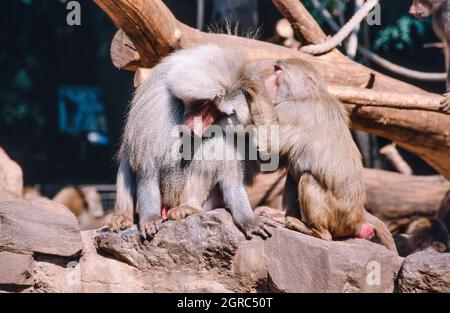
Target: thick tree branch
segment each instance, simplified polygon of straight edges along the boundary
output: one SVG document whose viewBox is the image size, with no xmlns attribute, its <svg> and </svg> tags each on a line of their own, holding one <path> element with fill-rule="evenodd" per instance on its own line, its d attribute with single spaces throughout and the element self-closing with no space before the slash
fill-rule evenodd
<svg viewBox="0 0 450 313">
<path fill-rule="evenodd" d="M 230 47 L 238 47 L 245 50 L 249 59 L 264 59 L 297 58 L 312 64 L 328 84 L 347 88 L 346 95 L 337 95 L 345 102 L 350 113 L 353 128 L 367 131 L 394 141 L 402 147 L 419 155 L 437 170 L 450 179 L 450 117 L 441 113 L 422 111 L 429 103 L 432 109 L 436 109 L 436 100 L 439 96 L 428 93 L 416 87 L 381 74 L 349 59 L 336 50 L 318 57 L 304 54 L 295 50 L 255 40 L 221 34 L 202 33 L 179 22 L 161 0 L 94 0 L 106 11 L 131 40 L 136 48 L 129 46 L 122 49 L 134 49 L 140 54 L 140 59 L 136 61 L 134 52 L 126 55 L 132 56 L 128 63 L 122 58 L 120 62 L 122 68 L 135 70 L 139 67 L 152 67 L 155 62 L 175 48 L 184 48 L 209 43 Z M 323 33 L 319 26 L 299 1 L 273 1 L 283 7 L 286 17 L 300 25 L 298 29 L 306 39 L 312 43 L 320 42 Z M 395 107 L 406 107 L 411 106 L 411 110 L 400 110 L 389 107 L 394 105 L 393 100 L 386 96 L 389 93 L 396 93 L 396 99 L 401 100 Z M 365 89 L 364 96 L 350 93 L 348 87 Z M 366 103 L 381 106 L 377 107 L 359 106 Z M 112 50 L 119 40 L 117 35 Z"/>
<path fill-rule="evenodd" d="M 154 65 L 159 61 L 159 57 L 165 56 L 172 50 L 177 48 L 181 33 L 178 27 L 179 23 L 162 1 L 152 1 L 150 6 L 150 1 L 142 0 L 123 0 L 119 1 L 103 0 L 94 0 L 113 20 L 117 27 L 123 30 L 128 36 L 134 44 L 139 55 L 141 64 L 145 67 L 150 67 Z"/>
</svg>

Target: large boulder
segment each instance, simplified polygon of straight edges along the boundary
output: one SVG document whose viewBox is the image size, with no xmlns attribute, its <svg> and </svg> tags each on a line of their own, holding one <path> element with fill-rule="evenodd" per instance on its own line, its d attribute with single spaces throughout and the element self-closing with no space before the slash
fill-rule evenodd
<svg viewBox="0 0 450 313">
<path fill-rule="evenodd" d="M 43 200 L 21 201 L 12 201 L 0 202 L 0 249 L 22 253 L 38 253 L 68 257 L 75 256 L 81 253 L 81 238 L 78 224 L 76 219 L 69 209 L 62 205 L 51 201 L 42 199 Z"/>
<path fill-rule="evenodd" d="M 10 159 L 4 150 L 0 146 L 0 201 L 16 200 L 22 198 L 23 182 L 23 176 L 21 167 L 17 163 Z"/>
<path fill-rule="evenodd" d="M 406 293 L 427 293 L 429 292 L 450 293 L 450 253 L 439 253 L 430 248 L 430 249 L 412 254 L 406 257 L 399 275 L 398 284 L 398 291 Z"/>
<path fill-rule="evenodd" d="M 229 214 L 224 210 L 217 210 L 194 215 L 182 221 L 164 223 L 159 233 L 150 241 L 142 241 L 136 227 L 118 234 L 104 231 L 95 236 L 95 243 L 99 251 L 110 254 L 145 273 L 144 277 L 152 277 L 151 284 L 147 285 L 146 279 L 141 278 L 138 283 L 144 290 L 161 291 L 247 291 L 306 292 L 393 292 L 397 273 L 401 266 L 402 259 L 379 244 L 357 239 L 338 242 L 328 242 L 281 228 L 273 229 L 273 237 L 264 241 L 257 237 L 248 242 L 234 224 Z"/>
<path fill-rule="evenodd" d="M 66 206 L 44 199 L 29 201 L 12 201 L 0 202 L 0 290 L 30 292 L 80 292 L 80 287 L 77 272 L 79 268 L 78 262 L 82 249 L 81 236 L 76 218 Z"/>
</svg>

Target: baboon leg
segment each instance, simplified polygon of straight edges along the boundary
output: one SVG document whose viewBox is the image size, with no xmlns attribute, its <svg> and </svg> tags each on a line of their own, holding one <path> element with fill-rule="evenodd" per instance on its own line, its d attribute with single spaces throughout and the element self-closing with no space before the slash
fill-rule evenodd
<svg viewBox="0 0 450 313">
<path fill-rule="evenodd" d="M 191 206 L 187 205 L 181 205 L 170 209 L 167 214 L 167 219 L 170 220 L 176 220 L 176 221 L 184 219 L 191 215 L 192 215 L 201 211 L 201 209 L 195 208 Z"/>
<path fill-rule="evenodd" d="M 315 236 L 328 241 L 332 241 L 332 236 L 328 228 L 328 220 L 331 213 L 328 207 L 327 200 L 327 195 L 326 193 L 317 181 L 311 174 L 305 173 L 300 179 L 298 190 L 301 213 L 302 218 L 311 228 Z"/>
<path fill-rule="evenodd" d="M 294 217 L 291 217 L 287 216 L 286 219 L 286 228 L 302 233 L 308 235 L 312 236 L 316 236 L 316 233 L 305 224 L 299 219 Z"/>
<path fill-rule="evenodd" d="M 185 187 L 181 196 L 179 200 L 179 205 L 170 209 L 167 214 L 167 220 L 180 220 L 188 217 L 189 216 L 202 211 L 202 203 L 208 198 L 209 190 L 209 186 L 204 185 L 202 177 L 194 173 L 190 173 L 185 179 Z"/>
<path fill-rule="evenodd" d="M 320 232 L 315 230 L 311 228 L 307 225 L 301 220 L 301 212 L 299 204 L 299 195 L 302 192 L 293 178 L 291 174 L 288 173 L 286 179 L 285 187 L 283 193 L 283 207 L 286 211 L 286 228 L 308 235 L 328 240 L 329 237 L 326 231 Z"/>
<path fill-rule="evenodd" d="M 332 241 L 332 236 L 330 232 L 326 229 L 322 229 L 318 230 L 313 228 L 314 236 L 322 239 L 328 241 Z"/>
</svg>

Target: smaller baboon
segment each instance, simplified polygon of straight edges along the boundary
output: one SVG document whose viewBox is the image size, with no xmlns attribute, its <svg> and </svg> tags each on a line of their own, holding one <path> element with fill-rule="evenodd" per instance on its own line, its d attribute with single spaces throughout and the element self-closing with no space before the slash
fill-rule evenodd
<svg viewBox="0 0 450 313">
<path fill-rule="evenodd" d="M 342 103 L 330 94 L 316 71 L 309 65 L 299 60 L 290 59 L 277 61 L 266 69 L 267 65 L 261 66 L 260 72 L 264 80 L 269 95 L 274 104 L 280 127 L 280 154 L 288 170 L 283 197 L 283 206 L 286 210 L 286 226 L 291 229 L 327 240 L 334 238 L 355 236 L 365 239 L 371 239 L 375 232 L 380 242 L 392 251 L 396 251 L 394 240 L 385 224 L 365 210 L 365 190 L 363 181 L 361 156 L 353 140 L 348 126 L 349 118 Z"/>
</svg>

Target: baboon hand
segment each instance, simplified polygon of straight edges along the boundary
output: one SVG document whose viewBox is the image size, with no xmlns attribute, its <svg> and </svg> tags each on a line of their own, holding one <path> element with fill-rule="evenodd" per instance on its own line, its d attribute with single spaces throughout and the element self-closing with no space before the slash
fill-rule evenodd
<svg viewBox="0 0 450 313">
<path fill-rule="evenodd" d="M 202 210 L 186 205 L 182 205 L 170 209 L 167 214 L 167 219 L 170 220 L 174 220 L 176 221 L 184 219 L 191 215 L 192 215 L 201 211 Z"/>
<path fill-rule="evenodd" d="M 450 92 L 445 94 L 444 95 L 445 98 L 441 101 L 441 105 L 440 110 L 448 114 L 450 114 Z"/>
<path fill-rule="evenodd" d="M 142 236 L 145 239 L 149 238 L 152 239 L 160 229 L 160 228 L 162 221 L 161 217 L 156 215 L 152 215 L 147 217 L 142 217 L 139 222 L 139 229 Z"/>
<path fill-rule="evenodd" d="M 111 217 L 109 222 L 108 224 L 108 228 L 110 231 L 117 232 L 130 228 L 133 226 L 133 219 L 129 215 L 121 213 L 114 213 Z"/>
<path fill-rule="evenodd" d="M 258 216 L 254 216 L 253 218 L 249 218 L 237 223 L 239 228 L 243 231 L 247 239 L 252 239 L 253 235 L 257 235 L 264 239 L 266 239 L 272 236 L 272 231 L 271 233 L 270 227 L 277 228 L 277 223 L 266 217 Z"/>
</svg>

